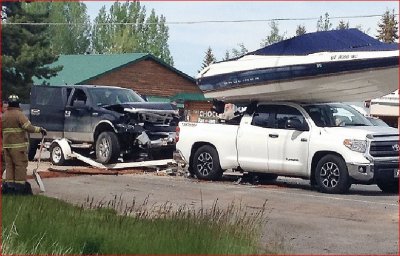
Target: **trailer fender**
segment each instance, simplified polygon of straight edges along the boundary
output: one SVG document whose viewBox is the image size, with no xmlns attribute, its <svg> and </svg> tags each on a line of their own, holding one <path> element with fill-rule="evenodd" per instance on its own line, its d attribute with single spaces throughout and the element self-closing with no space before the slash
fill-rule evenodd
<svg viewBox="0 0 400 256">
<path fill-rule="evenodd" d="M 57 139 L 52 141 L 50 147 L 51 148 L 54 144 L 58 144 L 61 147 L 63 154 L 65 160 L 68 160 L 73 158 L 72 150 L 70 145 L 67 139 L 61 138 L 63 139 Z"/>
</svg>

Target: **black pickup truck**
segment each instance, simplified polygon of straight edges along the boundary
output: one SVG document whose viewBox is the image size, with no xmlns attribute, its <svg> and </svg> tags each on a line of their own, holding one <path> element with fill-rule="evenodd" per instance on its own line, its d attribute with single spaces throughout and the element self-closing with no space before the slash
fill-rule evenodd
<svg viewBox="0 0 400 256">
<path fill-rule="evenodd" d="M 47 140 L 64 138 L 69 141 L 72 148 L 84 149 L 95 154 L 97 161 L 101 163 L 113 163 L 120 157 L 125 157 L 139 154 L 144 152 L 150 154 L 154 151 L 160 155 L 160 151 L 173 152 L 175 145 L 175 130 L 178 123 L 178 112 L 175 106 L 169 103 L 153 103 L 147 102 L 132 90 L 124 88 L 108 86 L 82 85 L 65 85 L 61 86 L 33 86 L 31 90 L 29 115 L 32 124 L 43 127 L 48 131 Z M 51 161 L 56 164 L 62 164 L 65 160 L 60 147 L 55 144 L 50 149 Z M 30 141 L 30 156 L 32 159 L 40 141 L 40 134 L 31 134 Z"/>
</svg>

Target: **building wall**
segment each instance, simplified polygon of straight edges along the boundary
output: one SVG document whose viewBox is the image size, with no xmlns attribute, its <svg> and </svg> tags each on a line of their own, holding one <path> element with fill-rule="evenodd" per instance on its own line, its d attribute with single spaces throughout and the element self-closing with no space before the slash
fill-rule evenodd
<svg viewBox="0 0 400 256">
<path fill-rule="evenodd" d="M 185 113 L 185 121 L 196 122 L 209 122 L 214 123 L 217 119 L 217 115 L 215 112 L 211 111 L 212 106 L 212 102 L 202 101 L 188 101 L 184 103 Z"/>
<path fill-rule="evenodd" d="M 84 84 L 99 85 L 105 85 L 118 86 L 132 89 L 143 95 L 147 95 L 169 97 L 176 95 L 178 93 L 201 93 L 201 91 L 194 82 L 186 78 L 151 59 L 147 59 L 126 66 L 110 72 L 86 82 Z"/>
</svg>

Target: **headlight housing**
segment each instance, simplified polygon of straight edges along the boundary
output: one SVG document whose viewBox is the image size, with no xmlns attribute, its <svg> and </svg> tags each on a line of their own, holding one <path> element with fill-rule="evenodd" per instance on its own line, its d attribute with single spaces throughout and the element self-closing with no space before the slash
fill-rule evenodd
<svg viewBox="0 0 400 256">
<path fill-rule="evenodd" d="M 365 153 L 367 148 L 367 144 L 366 140 L 347 139 L 346 139 L 343 142 L 343 144 L 351 150 L 357 152 L 361 153 Z"/>
</svg>

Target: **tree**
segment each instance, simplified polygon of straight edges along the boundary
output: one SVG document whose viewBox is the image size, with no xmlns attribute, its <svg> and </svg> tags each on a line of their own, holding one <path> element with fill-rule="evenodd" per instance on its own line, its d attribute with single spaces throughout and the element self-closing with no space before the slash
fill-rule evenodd
<svg viewBox="0 0 400 256">
<path fill-rule="evenodd" d="M 325 13 L 324 17 L 322 16 L 321 15 L 317 23 L 317 31 L 328 31 L 332 29 L 332 23 L 330 22 L 329 15 L 328 13 Z"/>
<path fill-rule="evenodd" d="M 280 36 L 279 31 L 278 22 L 273 20 L 269 24 L 271 31 L 270 29 L 270 34 L 262 41 L 261 46 L 262 47 L 264 47 L 281 41 L 285 39 L 285 34 L 281 35 Z"/>
<path fill-rule="evenodd" d="M 248 53 L 248 49 L 245 47 L 243 43 L 238 44 L 238 46 L 240 48 L 232 48 L 231 51 L 227 50 L 226 49 L 225 55 L 223 59 L 224 60 L 228 60 L 228 59 L 240 57 Z"/>
<path fill-rule="evenodd" d="M 338 30 L 349 29 L 349 22 L 346 23 L 345 21 L 341 20 L 340 20 L 338 25 L 337 28 Z"/>
<path fill-rule="evenodd" d="M 296 29 L 296 36 L 298 36 L 302 35 L 306 33 L 306 29 L 304 25 L 298 25 Z"/>
<path fill-rule="evenodd" d="M 48 13 L 48 23 L 58 23 L 58 25 L 51 25 L 49 28 L 51 47 L 55 54 L 82 54 L 87 52 L 90 45 L 90 38 L 91 26 L 89 17 L 87 13 L 87 8 L 85 4 L 77 1 L 70 2 L 35 2 L 23 5 L 23 7 L 27 12 L 39 14 Z"/>
<path fill-rule="evenodd" d="M 393 9 L 391 14 L 389 10 L 388 10 L 382 15 L 380 23 L 378 23 L 378 28 L 377 30 L 378 34 L 376 37 L 378 40 L 389 43 L 392 43 L 399 38 L 398 35 L 398 22 L 396 19 L 394 9 Z"/>
<path fill-rule="evenodd" d="M 211 64 L 216 62 L 216 59 L 212 51 L 211 47 L 208 47 L 207 51 L 205 52 L 205 56 L 200 70 L 199 71 L 199 72 L 210 65 Z"/>
<path fill-rule="evenodd" d="M 92 33 L 93 51 L 97 53 L 124 53 L 137 52 L 150 53 L 167 63 L 173 66 L 173 59 L 170 52 L 168 43 L 169 35 L 169 29 L 166 24 L 166 19 L 163 15 L 158 16 L 153 9 L 148 17 L 146 17 L 146 8 L 141 6 L 139 1 L 125 3 L 115 2 L 107 12 L 103 5 L 94 21 Z"/>
<path fill-rule="evenodd" d="M 57 74 L 62 68 L 61 66 L 53 68 L 47 66 L 55 61 L 59 58 L 50 51 L 49 52 L 50 44 L 47 25 L 12 24 L 15 23 L 42 23 L 47 21 L 47 15 L 30 13 L 24 10 L 20 2 L 9 2 L 3 3 L 2 16 L 4 20 L 2 26 L 2 98 L 5 99 L 11 94 L 18 94 L 23 102 L 28 102 L 30 87 L 33 83 L 33 77 L 40 79 L 47 79 Z"/>
</svg>

